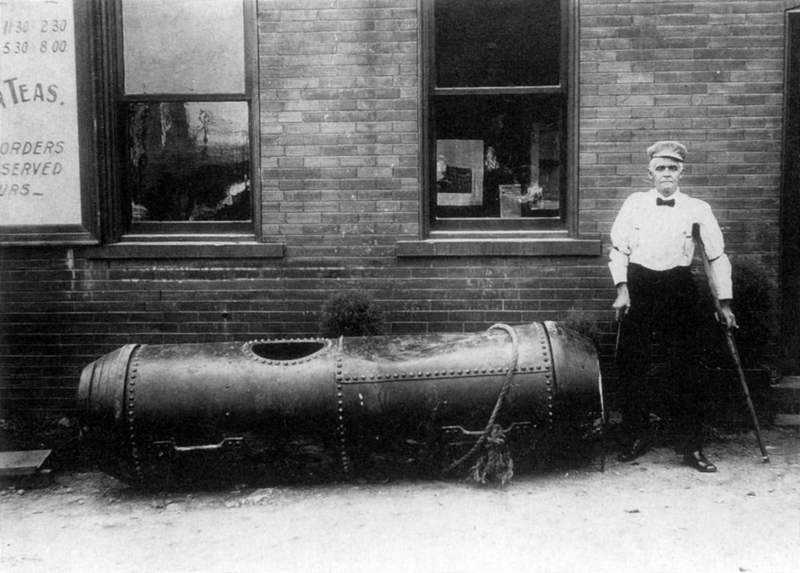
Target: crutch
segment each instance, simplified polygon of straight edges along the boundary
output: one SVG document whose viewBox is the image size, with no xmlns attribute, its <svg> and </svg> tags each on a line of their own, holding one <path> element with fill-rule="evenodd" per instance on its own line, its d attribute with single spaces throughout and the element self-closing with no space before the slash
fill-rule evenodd
<svg viewBox="0 0 800 573">
<path fill-rule="evenodd" d="M 733 360 L 736 366 L 748 409 L 752 419 L 755 430 L 757 440 L 761 453 L 763 462 L 766 463 L 770 461 L 762 438 L 759 424 L 755 410 L 744 374 L 743 368 L 731 329 L 725 324 L 722 325 L 725 330 L 727 345 Z M 700 250 L 706 276 L 708 281 L 718 317 L 721 322 L 724 318 L 720 302 L 717 295 L 715 280 L 705 248 L 703 241 L 700 235 L 698 226 L 695 224 L 693 230 L 694 239 Z"/>
</svg>

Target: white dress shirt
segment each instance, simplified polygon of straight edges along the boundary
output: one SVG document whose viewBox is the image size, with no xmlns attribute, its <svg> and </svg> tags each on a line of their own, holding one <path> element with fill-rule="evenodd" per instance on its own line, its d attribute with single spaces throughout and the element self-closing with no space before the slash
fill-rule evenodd
<svg viewBox="0 0 800 573">
<path fill-rule="evenodd" d="M 693 225 L 698 224 L 714 278 L 718 300 L 732 299 L 731 266 L 728 258 L 724 252 L 724 241 L 719 225 L 707 202 L 684 195 L 678 188 L 667 200 L 675 199 L 674 207 L 656 205 L 658 198 L 664 199 L 655 188 L 649 191 L 633 193 L 624 203 L 611 229 L 612 246 L 609 266 L 615 284 L 627 282 L 628 263 L 638 264 L 651 270 L 662 271 L 680 267 L 690 267 L 694 254 Z"/>
</svg>

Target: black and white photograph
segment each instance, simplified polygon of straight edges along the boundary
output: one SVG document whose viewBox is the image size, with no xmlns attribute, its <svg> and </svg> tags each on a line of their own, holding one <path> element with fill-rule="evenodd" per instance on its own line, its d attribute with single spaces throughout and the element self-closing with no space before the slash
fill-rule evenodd
<svg viewBox="0 0 800 573">
<path fill-rule="evenodd" d="M 0 0 L 0 572 L 7 573 L 800 573 L 800 0 Z"/>
</svg>

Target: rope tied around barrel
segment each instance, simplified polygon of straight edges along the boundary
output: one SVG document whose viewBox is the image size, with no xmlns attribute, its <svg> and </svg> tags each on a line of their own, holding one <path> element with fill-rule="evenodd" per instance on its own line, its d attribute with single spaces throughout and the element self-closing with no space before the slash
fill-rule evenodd
<svg viewBox="0 0 800 573">
<path fill-rule="evenodd" d="M 504 324 L 495 324 L 488 329 L 489 331 L 497 329 L 506 331 L 510 335 L 512 342 L 512 358 L 492 413 L 484 430 L 477 432 L 463 432 L 469 435 L 479 435 L 478 440 L 467 453 L 447 467 L 443 473 L 448 473 L 463 463 L 477 452 L 481 447 L 486 446 L 485 452 L 479 458 L 470 471 L 471 478 L 480 483 L 486 483 L 487 477 L 491 480 L 500 480 L 503 486 L 513 475 L 513 460 L 508 452 L 504 451 L 506 430 L 496 423 L 496 419 L 508 394 L 517 365 L 519 356 L 519 344 L 516 332 L 511 326 Z"/>
</svg>

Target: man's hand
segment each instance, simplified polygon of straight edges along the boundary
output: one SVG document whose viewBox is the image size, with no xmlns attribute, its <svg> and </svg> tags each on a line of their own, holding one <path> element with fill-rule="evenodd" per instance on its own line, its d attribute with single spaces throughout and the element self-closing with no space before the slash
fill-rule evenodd
<svg viewBox="0 0 800 573">
<path fill-rule="evenodd" d="M 717 317 L 720 322 L 724 322 L 728 330 L 738 327 L 735 316 L 730 306 L 730 300 L 720 300 L 720 314 L 722 315 Z"/>
<path fill-rule="evenodd" d="M 627 284 L 625 283 L 621 283 L 617 285 L 617 297 L 612 306 L 615 311 L 615 317 L 618 322 L 626 315 L 630 308 L 631 304 Z"/>
</svg>

